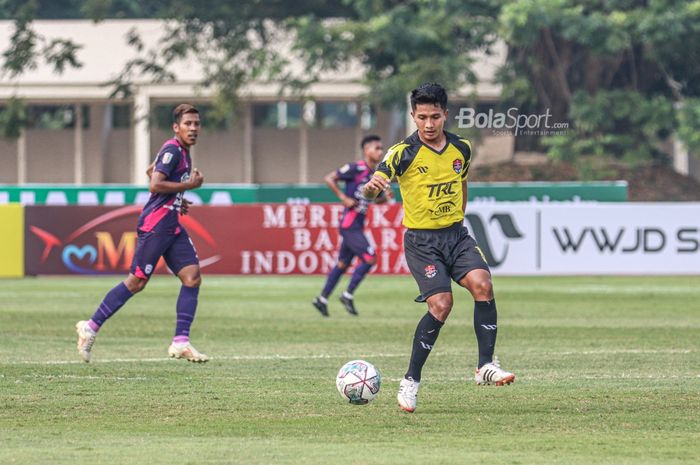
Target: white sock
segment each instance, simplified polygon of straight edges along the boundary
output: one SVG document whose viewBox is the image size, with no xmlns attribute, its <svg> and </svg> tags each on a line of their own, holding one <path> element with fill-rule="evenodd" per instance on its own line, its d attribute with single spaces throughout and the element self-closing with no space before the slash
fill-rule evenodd
<svg viewBox="0 0 700 465">
<path fill-rule="evenodd" d="M 324 304 L 327 304 L 328 302 L 327 298 L 322 296 L 318 296 L 319 301 Z"/>
<path fill-rule="evenodd" d="M 345 292 L 344 290 L 342 295 L 347 299 L 353 299 L 353 294 L 348 293 L 347 290 Z"/>
</svg>

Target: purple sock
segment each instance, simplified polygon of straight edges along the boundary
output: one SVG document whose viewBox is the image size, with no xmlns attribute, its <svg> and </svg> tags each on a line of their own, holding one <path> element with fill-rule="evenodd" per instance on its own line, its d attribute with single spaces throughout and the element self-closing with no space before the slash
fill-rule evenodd
<svg viewBox="0 0 700 465">
<path fill-rule="evenodd" d="M 133 295 L 128 289 L 125 284 L 122 282 L 108 292 L 100 305 L 91 318 L 89 323 L 93 330 L 97 331 L 104 323 L 108 319 L 122 307 Z"/>
<path fill-rule="evenodd" d="M 321 295 L 326 298 L 330 295 L 345 271 L 345 270 L 340 268 L 336 265 L 329 273 L 324 287 L 322 291 Z"/>
<path fill-rule="evenodd" d="M 173 342 L 185 342 L 189 340 L 189 334 L 190 328 L 195 316 L 198 301 L 199 287 L 187 287 L 183 285 L 180 291 L 176 306 L 177 318 L 175 336 Z"/>
<path fill-rule="evenodd" d="M 367 263 L 363 262 L 356 267 L 353 273 L 349 284 L 347 290 L 348 294 L 353 294 L 355 289 L 357 288 L 360 283 L 371 269 L 373 265 Z"/>
</svg>

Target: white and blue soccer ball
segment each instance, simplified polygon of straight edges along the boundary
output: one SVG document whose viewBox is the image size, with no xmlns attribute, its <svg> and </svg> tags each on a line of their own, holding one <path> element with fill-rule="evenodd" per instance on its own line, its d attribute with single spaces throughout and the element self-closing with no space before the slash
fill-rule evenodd
<svg viewBox="0 0 700 465">
<path fill-rule="evenodd" d="M 381 376 L 377 369 L 369 362 L 362 360 L 353 360 L 342 366 L 336 378 L 336 386 L 341 396 L 352 404 L 356 404 L 361 405 L 366 404 L 375 399 L 379 392 L 381 383 Z"/>
</svg>

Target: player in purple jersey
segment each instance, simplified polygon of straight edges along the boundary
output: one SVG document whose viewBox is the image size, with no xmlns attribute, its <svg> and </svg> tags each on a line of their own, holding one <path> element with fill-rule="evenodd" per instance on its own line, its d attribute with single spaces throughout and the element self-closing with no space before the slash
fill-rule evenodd
<svg viewBox="0 0 700 465">
<path fill-rule="evenodd" d="M 201 125 L 199 112 L 193 105 L 181 104 L 173 110 L 173 125 L 174 137 L 165 142 L 148 170 L 151 196 L 141 212 L 137 226 L 138 239 L 129 275 L 125 280 L 109 291 L 91 318 L 76 324 L 78 336 L 78 351 L 85 363 L 91 360 L 91 350 L 100 327 L 134 295 L 144 289 L 160 258 L 164 259 L 169 268 L 181 280 L 182 284 L 176 306 L 177 317 L 175 335 L 168 349 L 169 357 L 183 358 L 193 362 L 208 362 L 208 356 L 199 352 L 189 342 L 189 331 L 195 316 L 201 277 L 198 257 L 186 230 L 179 225 L 179 215 L 187 213 L 189 202 L 183 198 L 183 192 L 201 187 L 204 178 L 197 169 L 193 169 L 189 148 L 197 142 Z"/>
<path fill-rule="evenodd" d="M 349 163 L 326 175 L 323 180 L 338 197 L 345 207 L 341 220 L 340 231 L 342 242 L 336 265 L 329 273 L 325 284 L 320 294 L 312 302 L 315 308 L 325 317 L 329 316 L 327 305 L 329 296 L 351 263 L 354 257 L 358 257 L 359 261 L 352 275 L 349 285 L 339 298 L 341 302 L 349 313 L 353 315 L 358 314 L 354 305 L 353 296 L 354 291 L 376 262 L 376 252 L 370 244 L 364 234 L 364 224 L 369 202 L 361 194 L 362 187 L 372 176 L 376 167 L 383 155 L 383 148 L 380 137 L 376 135 L 367 135 L 362 141 L 363 160 Z M 383 196 L 378 198 L 378 204 L 386 201 L 387 197 Z M 337 181 L 342 181 L 346 184 L 342 190 Z M 389 189 L 386 193 L 390 195 Z"/>
</svg>

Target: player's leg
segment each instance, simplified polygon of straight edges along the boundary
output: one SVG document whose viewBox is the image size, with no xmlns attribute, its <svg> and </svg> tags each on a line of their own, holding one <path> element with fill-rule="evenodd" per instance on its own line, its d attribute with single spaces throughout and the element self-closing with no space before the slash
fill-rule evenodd
<svg viewBox="0 0 700 465">
<path fill-rule="evenodd" d="M 176 358 L 183 358 L 193 362 L 207 362 L 209 357 L 195 349 L 190 342 L 190 330 L 197 310 L 199 290 L 202 280 L 198 257 L 191 240 L 184 229 L 165 253 L 164 258 L 169 267 L 178 277 L 182 283 L 176 305 L 176 324 L 175 333 L 168 350 L 170 356 Z"/>
<path fill-rule="evenodd" d="M 337 285 L 340 279 L 347 269 L 352 261 L 354 253 L 346 243 L 345 239 L 343 239 L 341 245 L 337 262 L 333 269 L 331 269 L 327 276 L 325 283 L 320 295 L 314 298 L 312 305 L 325 317 L 329 316 L 327 307 L 328 303 L 328 298 Z"/>
<path fill-rule="evenodd" d="M 412 412 L 416 409 L 417 395 L 422 375 L 422 370 L 438 338 L 440 331 L 452 308 L 451 279 L 442 258 L 435 253 L 435 244 L 440 233 L 408 230 L 404 236 L 404 245 L 406 258 L 409 269 L 417 283 L 421 294 L 415 301 L 428 303 L 428 311 L 418 323 L 414 335 L 411 356 L 408 369 L 401 383 L 397 397 L 400 406 L 404 411 Z"/>
<path fill-rule="evenodd" d="M 78 352 L 85 362 L 89 362 L 91 358 L 91 350 L 98 332 L 102 325 L 118 311 L 133 295 L 144 289 L 153 270 L 168 243 L 160 240 L 153 233 L 139 233 L 130 272 L 126 279 L 110 290 L 106 295 L 90 319 L 76 323 L 76 331 L 78 335 Z"/>
<path fill-rule="evenodd" d="M 354 270 L 347 288 L 340 297 L 341 302 L 349 313 L 356 316 L 358 313 L 354 305 L 354 292 L 365 277 L 376 263 L 376 253 L 373 247 L 369 243 L 362 230 L 349 230 L 343 233 L 344 241 L 353 252 L 358 257 L 360 261 Z"/>
<path fill-rule="evenodd" d="M 483 255 L 473 238 L 467 234 L 465 229 L 460 240 L 460 244 L 456 249 L 453 275 L 459 284 L 467 289 L 472 294 L 474 301 L 474 313 L 473 324 L 478 346 L 479 357 L 475 374 L 477 384 L 490 384 L 503 385 L 512 383 L 516 376 L 500 368 L 500 364 L 494 357 L 494 353 L 497 335 L 497 311 L 490 271 Z"/>
</svg>

